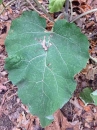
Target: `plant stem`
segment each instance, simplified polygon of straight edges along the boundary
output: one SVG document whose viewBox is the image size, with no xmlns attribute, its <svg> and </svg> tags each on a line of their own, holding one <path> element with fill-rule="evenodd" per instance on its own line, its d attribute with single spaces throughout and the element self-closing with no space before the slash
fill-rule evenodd
<svg viewBox="0 0 97 130">
<path fill-rule="evenodd" d="M 93 9 L 83 13 L 80 15 L 76 17 L 72 20 L 70 21 L 71 23 L 75 21 L 84 16 L 90 13 L 97 11 L 97 8 L 96 8 L 94 9 Z"/>
<path fill-rule="evenodd" d="M 72 0 L 68 0 L 70 1 L 70 9 L 71 7 L 70 11 L 71 15 L 70 13 L 70 22 L 72 20 L 73 10 L 72 4 Z"/>
<path fill-rule="evenodd" d="M 69 0 L 66 0 L 65 3 L 65 10 L 64 15 L 65 13 L 65 19 L 68 21 L 69 18 L 68 15 L 69 4 Z"/>
<path fill-rule="evenodd" d="M 64 12 L 60 14 L 59 15 L 56 19 L 55 21 L 59 20 L 61 17 L 65 17 L 65 12 Z"/>
<path fill-rule="evenodd" d="M 37 1 L 39 0 L 33 0 L 39 8 L 43 9 L 42 10 L 50 20 L 50 21 L 54 22 L 53 18 L 49 15 L 51 14 L 48 14 L 48 13 L 44 7 Z"/>
<path fill-rule="evenodd" d="M 60 19 L 62 17 L 64 17 L 68 22 L 69 20 L 68 10 L 69 8 L 69 0 L 66 0 L 65 4 L 65 8 L 63 12 L 60 14 L 59 15 L 56 20 L 56 21 Z"/>
</svg>

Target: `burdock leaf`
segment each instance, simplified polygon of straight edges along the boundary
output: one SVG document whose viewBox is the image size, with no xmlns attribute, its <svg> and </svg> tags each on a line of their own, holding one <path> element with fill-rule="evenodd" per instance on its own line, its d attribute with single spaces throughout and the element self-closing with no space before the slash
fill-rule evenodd
<svg viewBox="0 0 97 130">
<path fill-rule="evenodd" d="M 45 30 L 46 26 L 46 21 L 42 18 L 35 12 L 29 11 L 31 12 L 24 12 L 22 16 L 13 21 L 9 32 L 5 42 L 6 48 L 7 54 L 8 52 L 8 57 L 6 60 L 5 68 L 7 69 L 9 74 L 9 78 L 12 82 L 13 84 L 18 86 L 18 94 L 20 98 L 24 104 L 28 105 L 30 111 L 33 115 L 37 115 L 40 119 L 41 125 L 44 127 L 51 123 L 52 121 L 51 115 L 58 109 L 62 107 L 70 98 L 76 87 L 76 84 L 73 78 L 73 76 L 79 72 L 82 68 L 84 68 L 87 62 L 88 58 L 88 41 L 85 35 L 81 33 L 79 28 L 73 23 L 68 23 L 68 22 L 64 20 L 60 20 L 56 22 L 53 28 L 53 32 L 48 32 L 50 31 Z"/>
</svg>

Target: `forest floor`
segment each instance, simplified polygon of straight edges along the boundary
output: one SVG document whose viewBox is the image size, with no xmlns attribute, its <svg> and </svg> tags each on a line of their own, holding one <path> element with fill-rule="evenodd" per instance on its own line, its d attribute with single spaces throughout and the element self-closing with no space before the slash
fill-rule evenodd
<svg viewBox="0 0 97 130">
<path fill-rule="evenodd" d="M 97 66 L 90 58 L 86 66 L 80 73 L 75 76 L 75 79 L 77 83 L 77 86 L 73 96 L 68 103 L 64 105 L 64 107 L 60 110 L 56 111 L 54 115 L 54 120 L 51 125 L 47 126 L 46 128 L 42 128 L 40 125 L 39 118 L 30 114 L 28 109 L 27 108 L 20 100 L 17 95 L 17 86 L 14 86 L 8 78 L 8 74 L 6 70 L 4 69 L 5 59 L 7 55 L 4 44 L 9 28 L 10 30 L 11 21 L 18 17 L 22 14 L 23 11 L 28 10 L 33 10 L 31 6 L 29 4 L 25 4 L 24 1 L 15 0 L 17 1 L 13 2 L 10 6 L 9 5 L 0 16 L 0 130 L 97 130 L 97 106 L 96 106 L 92 104 L 85 105 L 83 101 L 79 98 L 79 94 L 86 86 L 90 87 L 94 90 L 96 90 L 97 88 Z M 90 44 L 89 47 L 89 53 L 95 58 L 97 58 L 97 12 L 96 12 L 88 14 L 83 17 L 82 17 L 76 21 L 75 20 L 76 25 L 80 27 L 82 32 L 87 36 Z M 73 0 L 72 5 L 73 3 L 73 17 L 77 16 L 82 13 L 92 9 L 97 8 L 97 0 Z M 48 1 L 44 0 L 40 0 L 38 1 L 46 7 L 48 5 Z M 61 12 L 57 13 L 55 13 L 51 16 L 55 19 L 58 17 Z M 49 29 L 53 26 L 52 22 L 47 22 L 47 28 Z M 5 5 L 11 1 L 9 0 L 4 0 Z M 0 12 L 2 11 L 3 7 L 4 6 L 0 5 Z"/>
</svg>

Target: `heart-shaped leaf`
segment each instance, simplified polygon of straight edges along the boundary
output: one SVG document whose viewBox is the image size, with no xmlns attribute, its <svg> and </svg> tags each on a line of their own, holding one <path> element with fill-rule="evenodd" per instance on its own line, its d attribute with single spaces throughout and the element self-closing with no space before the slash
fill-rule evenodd
<svg viewBox="0 0 97 130">
<path fill-rule="evenodd" d="M 38 116 L 43 127 L 49 124 L 52 120 L 51 116 L 56 110 L 60 108 L 69 100 L 72 95 L 73 91 L 75 90 L 76 84 L 73 78 L 73 76 L 81 70 L 85 66 L 88 59 L 88 41 L 85 35 L 81 33 L 79 28 L 73 23 L 69 23 L 64 20 L 60 20 L 56 22 L 53 28 L 53 32 L 49 32 L 45 30 L 46 24 L 46 23 L 45 19 L 41 18 L 36 12 L 24 12 L 22 16 L 19 18 L 13 21 L 5 43 L 8 56 L 5 67 L 8 70 L 9 74 L 9 78 L 12 82 L 14 84 L 18 86 L 18 94 L 21 99 L 23 103 L 27 104 L 31 113 Z"/>
</svg>

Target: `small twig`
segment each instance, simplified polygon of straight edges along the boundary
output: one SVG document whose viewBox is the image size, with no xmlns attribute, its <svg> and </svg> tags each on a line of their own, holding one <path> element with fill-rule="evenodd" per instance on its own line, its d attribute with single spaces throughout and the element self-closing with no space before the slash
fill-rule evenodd
<svg viewBox="0 0 97 130">
<path fill-rule="evenodd" d="M 12 81 L 9 80 L 3 83 L 5 85 L 10 82 Z"/>
<path fill-rule="evenodd" d="M 42 15 L 42 13 L 37 10 L 32 4 L 29 0 L 26 0 L 29 5 L 30 3 L 30 5 L 34 11 L 35 10 L 38 14 Z M 52 22 L 48 17 L 44 16 L 43 17 L 49 21 L 51 21 Z M 55 22 L 53 22 L 53 23 L 54 23 Z"/>
<path fill-rule="evenodd" d="M 11 95 L 11 96 L 7 98 L 7 102 L 8 101 L 14 96 L 17 96 L 17 92 Z"/>
<path fill-rule="evenodd" d="M 5 4 L 2 2 L 3 7 L 5 8 Z"/>
<path fill-rule="evenodd" d="M 41 15 L 42 13 L 37 10 L 30 1 L 31 0 L 26 0 L 27 2 L 32 8 L 34 10 L 39 14 Z"/>
<path fill-rule="evenodd" d="M 97 65 L 97 58 L 95 58 L 90 55 L 90 59 L 92 59 Z"/>
<path fill-rule="evenodd" d="M 10 2 L 5 5 L 3 3 L 3 7 L 5 7 L 1 10 L 0 15 L 2 14 L 7 7 L 13 3 L 14 3 L 15 0 L 11 0 Z"/>
<path fill-rule="evenodd" d="M 49 19 L 50 21 L 54 22 L 54 20 L 53 19 L 43 6 L 37 1 L 39 0 L 33 0 L 39 8 L 43 9 L 42 10 L 46 15 Z"/>
<path fill-rule="evenodd" d="M 93 9 L 83 13 L 80 15 L 76 17 L 72 20 L 70 21 L 71 23 L 75 21 L 84 16 L 90 13 L 97 11 L 97 8 L 96 8 L 94 9 Z"/>
<path fill-rule="evenodd" d="M 27 1 L 25 0 L 24 2 L 20 3 L 20 7 L 24 6 L 28 6 L 29 5 Z"/>
<path fill-rule="evenodd" d="M 17 5 L 17 9 L 20 9 L 20 0 L 17 0 L 17 4 L 15 5 Z"/>
<path fill-rule="evenodd" d="M 10 2 L 5 5 L 5 7 L 9 6 L 10 5 L 17 0 L 11 0 Z"/>
<path fill-rule="evenodd" d="M 30 4 L 30 5 L 34 11 L 35 10 L 38 14 L 42 15 L 42 13 L 37 10 L 30 1 L 31 0 L 26 0 L 27 3 Z M 43 17 L 49 21 L 53 22 L 48 18 L 49 17 L 44 16 Z"/>
</svg>

